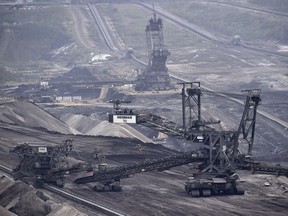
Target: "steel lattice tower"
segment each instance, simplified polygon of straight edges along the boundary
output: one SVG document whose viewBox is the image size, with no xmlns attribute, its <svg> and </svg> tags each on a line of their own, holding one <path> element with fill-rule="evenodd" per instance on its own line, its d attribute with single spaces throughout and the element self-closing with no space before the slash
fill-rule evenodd
<svg viewBox="0 0 288 216">
<path fill-rule="evenodd" d="M 167 57 L 171 54 L 167 48 L 164 44 L 163 27 L 163 23 L 161 18 L 157 17 L 155 11 L 152 17 L 147 24 L 145 32 L 146 32 L 147 48 L 148 61 L 148 65 L 146 69 L 143 73 L 139 74 L 136 81 L 136 90 L 164 90 L 171 89 L 172 87 L 166 64 Z"/>
</svg>

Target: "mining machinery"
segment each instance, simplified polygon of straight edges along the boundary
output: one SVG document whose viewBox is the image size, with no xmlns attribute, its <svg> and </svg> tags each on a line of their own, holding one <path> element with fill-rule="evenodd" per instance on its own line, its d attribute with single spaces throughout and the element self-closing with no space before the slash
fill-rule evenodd
<svg viewBox="0 0 288 216">
<path fill-rule="evenodd" d="M 69 167 L 66 159 L 72 149 L 73 145 L 73 141 L 69 139 L 64 142 L 63 144 L 54 146 L 50 144 L 36 143 L 27 143 L 19 144 L 14 148 L 9 151 L 18 155 L 20 159 L 20 163 L 13 171 L 13 177 L 16 179 L 20 179 L 27 182 L 38 185 L 44 182 L 51 183 L 56 185 L 60 187 L 64 187 L 64 175 L 67 171 L 76 170 L 80 167 L 77 165 Z"/>
<path fill-rule="evenodd" d="M 148 127 L 179 139 L 190 141 L 191 145 L 196 144 L 201 144 L 201 150 L 205 155 L 209 155 L 209 161 L 202 171 L 204 172 L 209 171 L 209 172 L 235 168 L 235 162 L 239 163 L 246 155 L 250 155 L 253 147 L 255 129 L 257 108 L 261 100 L 260 93 L 262 92 L 258 89 L 250 90 L 246 90 L 247 96 L 243 114 L 237 131 L 226 131 L 214 129 L 213 125 L 221 123 L 218 121 L 205 121 L 201 114 L 201 98 L 202 92 L 200 82 L 189 82 L 185 83 L 181 83 L 182 87 L 181 96 L 182 94 L 182 116 L 183 124 L 181 125 L 170 121 L 163 117 L 152 114 L 138 114 L 138 123 Z M 243 151 L 249 146 L 247 152 Z"/>
<path fill-rule="evenodd" d="M 113 123 L 125 123 L 124 121 L 115 120 L 115 116 L 125 116 L 125 120 L 130 116 L 135 116 L 136 121 L 126 123 L 135 123 L 140 124 L 181 140 L 189 141 L 191 145 L 195 144 L 200 145 L 199 149 L 195 151 L 180 153 L 167 157 L 153 160 L 146 160 L 140 163 L 133 164 L 110 168 L 96 170 L 89 175 L 81 176 L 73 181 L 77 184 L 82 184 L 94 182 L 98 184 L 94 188 L 95 191 L 121 191 L 120 180 L 134 174 L 156 170 L 163 170 L 186 164 L 190 164 L 196 167 L 192 175 L 188 177 L 184 187 L 185 191 L 193 197 L 217 195 L 226 194 L 243 195 L 245 191 L 237 174 L 235 169 L 248 169 L 254 172 L 276 173 L 277 174 L 288 175 L 288 168 L 279 166 L 267 166 L 254 162 L 251 157 L 253 147 L 256 121 L 257 108 L 261 101 L 260 93 L 261 89 L 245 90 L 247 95 L 241 120 L 239 124 L 238 130 L 230 131 L 216 130 L 214 126 L 220 123 L 220 121 L 208 121 L 203 119 L 201 111 L 201 100 L 202 92 L 200 82 L 187 82 L 182 84 L 182 116 L 183 124 L 181 125 L 154 114 L 138 112 L 134 110 L 120 109 L 121 100 L 114 101 L 114 110 L 109 117 L 109 121 Z"/>
<path fill-rule="evenodd" d="M 141 73 L 137 77 L 135 90 L 139 91 L 152 90 L 166 90 L 172 88 L 170 77 L 168 73 L 168 68 L 166 67 L 166 63 L 167 57 L 171 54 L 167 48 L 164 44 L 163 23 L 162 19 L 156 16 L 156 12 L 154 10 L 153 17 L 149 21 L 145 31 L 146 33 L 147 46 L 148 64 L 147 68 Z"/>
<path fill-rule="evenodd" d="M 230 172 L 222 173 L 216 172 L 214 173 L 207 173 L 201 174 L 201 177 L 199 178 L 192 176 L 188 177 L 185 183 L 185 191 L 193 197 L 198 197 L 202 196 L 204 197 L 208 197 L 212 195 L 219 195 L 223 194 L 228 195 L 244 195 L 245 191 L 243 187 L 238 180 L 239 176 L 235 173 L 228 173 Z"/>
<path fill-rule="evenodd" d="M 127 178 L 134 174 L 156 170 L 164 170 L 173 167 L 194 162 L 205 161 L 209 155 L 202 155 L 201 152 L 193 151 L 194 152 L 181 153 L 177 154 L 167 157 L 158 159 L 150 160 L 146 160 L 142 162 L 136 163 L 138 164 L 125 165 L 113 168 L 109 168 L 101 169 L 94 171 L 92 175 L 86 175 L 78 178 L 73 181 L 77 184 L 83 184 L 91 182 L 95 182 L 102 183 L 93 188 L 97 191 L 105 191 L 105 189 L 116 191 L 120 191 L 121 189 L 120 183 L 120 179 Z"/>
<path fill-rule="evenodd" d="M 186 192 L 194 196 L 208 196 L 216 194 L 244 194 L 243 188 L 239 185 L 238 176 L 235 172 L 238 164 L 244 164 L 245 156 L 250 155 L 253 147 L 255 129 L 257 108 L 261 101 L 259 89 L 252 90 L 248 90 L 244 111 L 237 131 L 223 131 L 214 129 L 213 125 L 221 123 L 218 121 L 204 121 L 201 114 L 201 98 L 202 92 L 200 82 L 189 82 L 187 83 L 181 83 L 182 87 L 182 113 L 183 125 L 172 122 L 163 117 L 154 114 L 140 113 L 132 110 L 130 114 L 121 112 L 117 104 L 117 112 L 113 111 L 112 116 L 126 115 L 137 116 L 136 123 L 144 125 L 148 127 L 179 139 L 190 141 L 191 145 L 196 144 L 202 146 L 198 150 L 185 153 L 181 153 L 169 157 L 146 161 L 140 163 L 102 170 L 94 171 L 92 175 L 81 177 L 75 180 L 75 183 L 80 184 L 91 182 L 95 182 L 102 183 L 97 185 L 96 191 L 103 191 L 109 189 L 116 191 L 120 191 L 120 179 L 129 177 L 129 175 L 154 170 L 163 170 L 180 165 L 198 162 L 197 172 L 190 176 L 186 182 L 185 187 Z M 239 150 L 246 146 L 238 141 L 243 139 L 248 146 L 248 153 L 243 153 Z M 112 117 L 110 115 L 110 122 L 114 122 Z"/>
<path fill-rule="evenodd" d="M 131 101 L 123 100 L 111 100 L 108 102 L 113 103 L 113 113 L 109 114 L 109 116 L 108 121 L 111 123 L 136 123 L 138 118 L 137 116 L 132 109 L 126 109 L 128 108 L 123 109 L 121 108 L 121 104 L 125 103 L 127 104 L 131 103 Z"/>
</svg>

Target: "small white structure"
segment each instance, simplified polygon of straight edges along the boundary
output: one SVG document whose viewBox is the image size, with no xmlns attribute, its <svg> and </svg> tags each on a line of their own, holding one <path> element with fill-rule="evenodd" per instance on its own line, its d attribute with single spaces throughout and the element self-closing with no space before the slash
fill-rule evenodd
<svg viewBox="0 0 288 216">
<path fill-rule="evenodd" d="M 81 101 L 82 99 L 82 97 L 80 96 L 56 96 L 56 101 Z"/>
<path fill-rule="evenodd" d="M 109 60 L 112 56 L 109 54 L 100 54 L 98 55 L 93 55 L 91 59 L 90 63 L 94 62 L 103 61 Z"/>
<path fill-rule="evenodd" d="M 136 115 L 113 115 L 113 123 L 129 123 L 136 124 Z"/>
<path fill-rule="evenodd" d="M 40 86 L 45 88 L 48 87 L 49 84 L 48 81 L 41 81 L 40 84 Z"/>
<path fill-rule="evenodd" d="M 82 97 L 80 96 L 72 96 L 72 100 L 75 101 L 81 101 L 82 99 Z"/>
<path fill-rule="evenodd" d="M 63 96 L 63 101 L 72 101 L 72 96 Z"/>
</svg>

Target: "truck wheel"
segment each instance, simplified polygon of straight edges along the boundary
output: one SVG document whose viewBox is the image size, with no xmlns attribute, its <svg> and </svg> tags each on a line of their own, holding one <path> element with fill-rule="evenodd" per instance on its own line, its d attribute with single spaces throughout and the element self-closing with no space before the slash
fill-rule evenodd
<svg viewBox="0 0 288 216">
<path fill-rule="evenodd" d="M 202 191 L 203 197 L 207 197 L 211 196 L 211 190 L 209 189 L 203 189 Z"/>
<path fill-rule="evenodd" d="M 191 192 L 191 196 L 194 197 L 199 197 L 200 195 L 200 191 L 198 190 L 192 190 Z"/>
</svg>

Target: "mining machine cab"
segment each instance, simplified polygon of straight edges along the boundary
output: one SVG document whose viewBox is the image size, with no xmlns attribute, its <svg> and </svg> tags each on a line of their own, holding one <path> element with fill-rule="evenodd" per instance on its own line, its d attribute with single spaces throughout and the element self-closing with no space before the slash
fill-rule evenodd
<svg viewBox="0 0 288 216">
<path fill-rule="evenodd" d="M 113 103 L 113 112 L 109 114 L 109 115 L 108 119 L 110 123 L 130 123 L 134 124 L 138 123 L 138 116 L 132 109 L 122 108 L 121 109 L 121 104 L 126 103 L 131 103 L 131 101 L 122 100 L 116 99 L 118 100 L 112 100 L 108 102 Z"/>
</svg>

